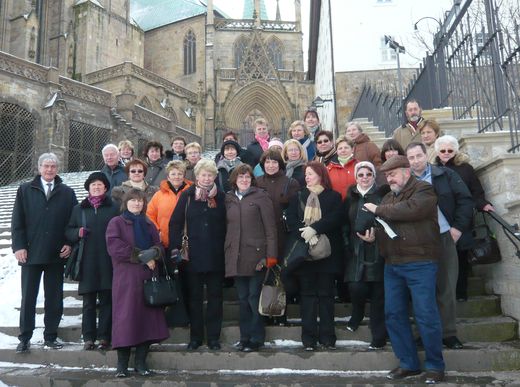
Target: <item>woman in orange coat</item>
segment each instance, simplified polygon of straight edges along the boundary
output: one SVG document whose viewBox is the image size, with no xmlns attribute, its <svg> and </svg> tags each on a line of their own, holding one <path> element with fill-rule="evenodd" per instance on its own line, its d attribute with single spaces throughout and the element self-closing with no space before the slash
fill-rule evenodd
<svg viewBox="0 0 520 387">
<path fill-rule="evenodd" d="M 336 153 L 327 166 L 327 168 L 332 185 L 333 190 L 341 194 L 342 200 L 343 202 L 347 195 L 347 191 L 350 186 L 356 184 L 356 180 L 354 170 L 355 165 L 358 161 L 355 159 L 353 154 L 354 142 L 343 137 L 341 137 L 336 142 Z"/>
<path fill-rule="evenodd" d="M 151 221 L 155 224 L 160 234 L 161 241 L 166 249 L 169 245 L 169 225 L 170 219 L 182 192 L 188 189 L 193 183 L 185 178 L 186 170 L 186 164 L 180 160 L 176 160 L 168 163 L 166 169 L 167 179 L 162 181 L 160 185 L 160 190 L 155 193 L 148 205 L 146 214 Z"/>
</svg>

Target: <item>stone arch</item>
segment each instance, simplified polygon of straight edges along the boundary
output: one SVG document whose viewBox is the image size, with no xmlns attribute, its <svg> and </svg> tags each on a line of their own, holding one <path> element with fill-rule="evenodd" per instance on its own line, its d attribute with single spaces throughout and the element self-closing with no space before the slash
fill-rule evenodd
<svg viewBox="0 0 520 387">
<path fill-rule="evenodd" d="M 256 109 L 264 114 L 268 122 L 272 133 L 280 133 L 282 118 L 286 123 L 291 121 L 293 117 L 291 104 L 278 90 L 263 82 L 254 82 L 241 90 L 228 99 L 225 104 L 224 111 L 224 119 L 226 127 L 238 131 L 242 131 L 244 125 L 244 121 L 249 114 Z"/>
</svg>

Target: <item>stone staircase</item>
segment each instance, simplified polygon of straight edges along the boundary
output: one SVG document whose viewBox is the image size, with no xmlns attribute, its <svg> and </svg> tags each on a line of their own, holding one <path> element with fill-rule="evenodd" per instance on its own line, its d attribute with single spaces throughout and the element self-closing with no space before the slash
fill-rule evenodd
<svg viewBox="0 0 520 387">
<path fill-rule="evenodd" d="M 0 336 L 7 345 L 0 345 L 0 382 L 17 386 L 160 386 L 229 386 L 274 385 L 293 386 L 378 385 L 387 384 L 385 373 L 398 364 L 389 344 L 383 351 L 368 351 L 370 336 L 367 318 L 356 332 L 349 332 L 345 328 L 351 309 L 350 304 L 336 303 L 336 317 L 337 351 L 320 350 L 313 353 L 304 352 L 301 345 L 299 311 L 297 305 L 288 305 L 287 315 L 290 326 L 270 326 L 266 328 L 266 346 L 259 352 L 246 354 L 237 351 L 234 346 L 239 337 L 238 318 L 238 305 L 234 288 L 225 289 L 224 320 L 221 338 L 223 347 L 221 351 L 210 351 L 204 346 L 196 351 L 185 351 L 189 336 L 189 328 L 170 329 L 170 338 L 162 344 L 153 346 L 149 358 L 149 366 L 158 371 L 156 376 L 145 379 L 136 375 L 124 380 L 113 379 L 117 355 L 115 351 L 83 351 L 81 337 L 81 302 L 75 283 L 65 283 L 65 312 L 58 336 L 66 343 L 61 351 L 42 350 L 42 343 L 34 340 L 29 354 L 15 354 L 18 328 L 11 326 L 0 327 Z M 457 304 L 459 338 L 466 344 L 464 350 L 444 350 L 448 373 L 447 384 L 486 385 L 513 385 L 520 379 L 520 356 L 517 321 L 506 314 L 500 296 L 495 295 L 481 275 L 469 279 L 469 301 Z M 10 214 L 17 186 L 0 187 L 0 233 L 10 233 Z M 61 175 L 67 184 L 75 188 L 79 201 L 85 194 L 83 183 L 89 172 Z M 41 330 L 43 305 L 37 304 L 37 329 Z M 408 379 L 407 383 L 419 383 L 421 378 Z M 5 259 L 5 251 L 0 250 L 0 260 Z M 12 313 L 16 322 L 18 311 L 13 308 Z"/>
</svg>

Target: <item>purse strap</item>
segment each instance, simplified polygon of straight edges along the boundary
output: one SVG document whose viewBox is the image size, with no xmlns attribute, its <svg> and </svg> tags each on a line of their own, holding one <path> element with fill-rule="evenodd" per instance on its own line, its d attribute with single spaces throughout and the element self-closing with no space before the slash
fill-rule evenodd
<svg viewBox="0 0 520 387">
<path fill-rule="evenodd" d="M 279 286 L 280 284 L 280 275 L 279 271 L 278 271 L 273 268 L 267 268 L 264 278 L 263 283 L 263 285 L 266 285 L 268 281 L 269 277 L 269 273 L 271 273 L 272 272 L 274 276 L 274 281 L 273 285 L 275 286 Z"/>
<path fill-rule="evenodd" d="M 191 196 L 188 195 L 187 204 L 186 202 L 185 211 L 185 218 L 184 223 L 183 234 L 182 238 L 183 242 L 188 240 L 187 229 L 187 213 L 190 202 Z"/>
</svg>

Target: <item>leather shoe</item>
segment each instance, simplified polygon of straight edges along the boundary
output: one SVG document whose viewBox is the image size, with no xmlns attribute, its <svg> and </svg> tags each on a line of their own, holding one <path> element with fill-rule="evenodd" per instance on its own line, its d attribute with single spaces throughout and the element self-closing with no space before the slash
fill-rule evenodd
<svg viewBox="0 0 520 387">
<path fill-rule="evenodd" d="M 89 340 L 88 340 L 84 342 L 84 344 L 83 349 L 88 351 L 93 350 L 96 348 L 96 347 L 93 341 Z"/>
<path fill-rule="evenodd" d="M 105 340 L 101 340 L 99 341 L 98 350 L 105 351 L 111 350 L 110 349 L 111 346 L 109 341 Z"/>
<path fill-rule="evenodd" d="M 187 349 L 190 350 L 197 350 L 202 344 L 201 342 L 196 340 L 193 340 L 188 344 Z"/>
<path fill-rule="evenodd" d="M 216 341 L 209 341 L 208 344 L 208 348 L 211 350 L 220 350 L 221 348 L 221 343 L 220 345 L 219 341 L 215 340 Z"/>
<path fill-rule="evenodd" d="M 63 348 L 63 344 L 55 340 L 51 341 L 50 340 L 46 340 L 45 342 L 44 340 L 44 349 L 59 349 Z"/>
<path fill-rule="evenodd" d="M 421 373 L 421 370 L 414 370 L 404 369 L 400 367 L 397 367 L 388 373 L 386 377 L 387 379 L 396 380 L 402 379 L 408 377 L 418 375 Z"/>
<path fill-rule="evenodd" d="M 442 341 L 445 346 L 450 349 L 461 349 L 463 348 L 463 344 L 460 341 L 456 336 L 449 336 L 451 337 L 444 338 Z"/>
<path fill-rule="evenodd" d="M 426 384 L 435 384 L 444 381 L 445 375 L 444 371 L 436 370 L 427 370 L 425 373 L 425 378 L 424 380 Z"/>
<path fill-rule="evenodd" d="M 238 351 L 243 351 L 243 348 L 248 345 L 249 342 L 246 340 L 240 340 L 240 341 L 234 344 Z"/>
<path fill-rule="evenodd" d="M 386 341 L 372 341 L 368 347 L 368 349 L 372 351 L 381 350 L 386 346 Z"/>
<path fill-rule="evenodd" d="M 250 341 L 248 344 L 243 347 L 242 352 L 255 352 L 259 350 L 262 345 L 262 344 Z"/>
<path fill-rule="evenodd" d="M 30 346 L 30 341 L 28 340 L 23 340 L 25 341 L 20 341 L 16 349 L 16 353 L 25 353 L 29 352 Z"/>
</svg>

